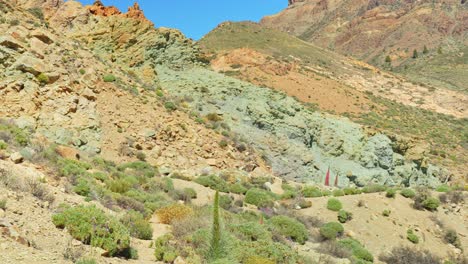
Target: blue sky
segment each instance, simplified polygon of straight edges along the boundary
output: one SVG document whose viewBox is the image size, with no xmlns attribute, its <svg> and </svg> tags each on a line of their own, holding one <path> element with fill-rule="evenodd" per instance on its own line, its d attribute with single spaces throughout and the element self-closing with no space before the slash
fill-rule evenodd
<svg viewBox="0 0 468 264">
<path fill-rule="evenodd" d="M 258 21 L 264 16 L 276 13 L 287 7 L 287 0 L 139 0 L 138 2 L 145 13 L 146 17 L 152 21 L 156 27 L 167 27 L 180 29 L 183 33 L 189 37 L 197 40 L 217 26 L 220 23 L 226 21 L 243 21 L 245 20 Z M 113 5 L 126 12 L 128 6 L 133 5 L 134 0 L 101 0 L 106 5 Z M 85 4 L 92 4 L 95 0 L 79 0 Z"/>
</svg>

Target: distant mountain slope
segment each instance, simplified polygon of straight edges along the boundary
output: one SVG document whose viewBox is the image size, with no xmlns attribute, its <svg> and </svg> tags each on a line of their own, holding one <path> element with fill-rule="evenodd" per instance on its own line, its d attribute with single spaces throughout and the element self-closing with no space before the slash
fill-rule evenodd
<svg viewBox="0 0 468 264">
<path fill-rule="evenodd" d="M 305 0 L 296 2 L 278 14 L 264 18 L 260 24 L 287 32 L 300 38 L 343 54 L 350 55 L 378 66 L 389 68 L 393 67 L 396 71 L 406 74 L 414 80 L 454 89 L 468 91 L 466 71 L 468 71 L 466 52 L 468 23 L 468 4 L 464 1 L 455 0 L 441 1 L 411 1 L 389 0 L 380 1 L 348 0 L 331 1 L 327 0 Z M 420 74 L 421 65 L 430 65 Z M 414 50 L 418 51 L 418 58 L 413 58 Z"/>
<path fill-rule="evenodd" d="M 382 130 L 391 135 L 403 135 L 431 146 L 430 156 L 457 171 L 460 176 L 465 175 L 463 167 L 466 163 L 468 142 L 464 132 L 468 128 L 467 111 L 468 99 L 465 93 L 418 85 L 362 62 L 332 52 L 296 38 L 285 33 L 263 27 L 259 24 L 248 22 L 239 23 L 223 23 L 199 41 L 200 48 L 211 58 L 212 68 L 227 75 L 285 92 L 314 108 L 349 116 L 358 123 L 364 124 L 378 130 Z M 433 112 L 453 114 L 461 120 Z"/>
</svg>

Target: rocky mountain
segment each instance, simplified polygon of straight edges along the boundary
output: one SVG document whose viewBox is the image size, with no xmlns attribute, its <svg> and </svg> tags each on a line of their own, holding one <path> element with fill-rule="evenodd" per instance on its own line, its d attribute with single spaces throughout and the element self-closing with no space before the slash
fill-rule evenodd
<svg viewBox="0 0 468 264">
<path fill-rule="evenodd" d="M 305 1 L 290 1 L 290 6 L 278 14 L 266 17 L 261 21 L 262 25 L 286 32 L 325 48 L 330 49 L 345 55 L 349 55 L 377 66 L 391 69 L 408 77 L 415 82 L 427 83 L 452 89 L 466 91 L 466 58 L 468 12 L 466 2 L 457 0 L 449 1 L 345 1 L 307 0 Z"/>
<path fill-rule="evenodd" d="M 196 44 L 174 29 L 155 28 L 136 3 L 125 12 L 97 1 L 89 7 L 75 1 L 47 0 L 0 0 L 0 231 L 0 263 L 250 263 L 369 263 L 402 258 L 399 247 L 420 243 L 420 248 L 410 248 L 417 259 L 463 261 L 467 233 L 464 170 L 460 169 L 466 158 L 464 131 L 467 125 L 456 118 L 467 113 L 462 106 L 467 99 L 455 91 L 437 89 L 428 94 L 429 89 L 359 61 L 339 55 L 275 30 L 266 29 L 252 23 L 225 23 Z M 441 153 L 450 147 L 453 152 L 465 155 L 448 163 Z M 330 95 L 341 101 L 323 101 Z M 308 89 L 317 85 L 317 95 Z M 410 107 L 418 99 L 426 101 Z M 291 8 L 301 3 L 293 1 Z"/>
</svg>

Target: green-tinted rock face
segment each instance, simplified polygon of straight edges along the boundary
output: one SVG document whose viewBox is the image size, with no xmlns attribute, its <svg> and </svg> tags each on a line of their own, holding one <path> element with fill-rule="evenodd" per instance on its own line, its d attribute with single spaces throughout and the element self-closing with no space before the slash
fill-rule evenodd
<svg viewBox="0 0 468 264">
<path fill-rule="evenodd" d="M 414 163 L 404 161 L 401 155 L 393 152 L 391 139 L 381 133 L 369 137 L 360 126 L 346 119 L 311 111 L 292 98 L 269 89 L 255 86 L 206 69 L 195 67 L 181 71 L 172 70 L 165 66 L 159 66 L 157 70 L 163 87 L 175 95 L 182 97 L 192 97 L 191 107 L 202 115 L 213 113 L 222 113 L 224 122 L 230 126 L 232 131 L 241 136 L 263 154 L 275 174 L 284 178 L 302 181 L 323 183 L 328 167 L 331 169 L 332 185 L 336 176 L 339 176 L 338 185 L 347 186 L 352 182 L 359 186 L 363 186 L 372 183 L 392 185 L 399 184 L 410 184 L 435 185 L 438 179 L 429 176 Z M 437 170 L 431 168 L 431 175 L 435 175 Z"/>
</svg>

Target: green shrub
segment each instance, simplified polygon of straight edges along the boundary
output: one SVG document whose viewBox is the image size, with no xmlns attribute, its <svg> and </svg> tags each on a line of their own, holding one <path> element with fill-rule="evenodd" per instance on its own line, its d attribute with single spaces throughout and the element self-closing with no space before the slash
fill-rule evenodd
<svg viewBox="0 0 468 264">
<path fill-rule="evenodd" d="M 351 220 L 352 218 L 352 213 L 348 212 L 344 210 L 340 210 L 338 213 L 338 221 L 341 223 L 345 223 Z"/>
<path fill-rule="evenodd" d="M 44 20 L 44 15 L 41 8 L 37 7 L 32 7 L 34 8 L 28 8 L 27 11 L 37 18 L 41 20 Z"/>
<path fill-rule="evenodd" d="M 244 240 L 252 241 L 265 240 L 271 239 L 271 233 L 267 230 L 266 230 L 264 225 L 262 225 L 257 222 L 242 222 L 242 223 L 234 225 L 229 226 L 230 231 L 236 235 L 239 239 Z"/>
<path fill-rule="evenodd" d="M 373 185 L 369 185 L 362 188 L 362 192 L 365 193 L 371 193 L 382 192 L 386 190 L 386 187 L 382 185 L 376 184 L 371 184 Z"/>
<path fill-rule="evenodd" d="M 192 188 L 184 188 L 183 191 L 184 195 L 189 198 L 192 199 L 196 199 L 197 197 L 197 192 Z"/>
<path fill-rule="evenodd" d="M 120 220 L 124 226 L 126 226 L 129 231 L 131 236 L 134 237 L 144 240 L 151 240 L 152 238 L 153 230 L 150 224 L 145 220 L 143 215 L 139 212 L 133 210 L 129 210 Z"/>
<path fill-rule="evenodd" d="M 430 211 L 436 211 L 440 204 L 440 202 L 437 198 L 431 197 L 428 198 L 422 202 L 422 206 L 426 209 Z"/>
<path fill-rule="evenodd" d="M 8 145 L 5 141 L 1 140 L 0 141 L 0 150 L 4 150 L 7 149 Z"/>
<path fill-rule="evenodd" d="M 60 159 L 58 162 L 60 176 L 69 177 L 74 177 L 83 176 L 87 174 L 87 170 L 91 169 L 91 167 L 89 164 L 73 160 L 65 159 Z"/>
<path fill-rule="evenodd" d="M 295 219 L 285 216 L 275 216 L 270 219 L 270 221 L 276 231 L 277 231 L 282 235 L 295 241 L 303 245 L 308 238 L 308 231 L 306 227 L 300 222 Z"/>
<path fill-rule="evenodd" d="M 240 194 L 247 194 L 245 193 L 249 190 L 240 183 L 236 183 L 231 185 L 230 184 L 229 190 L 231 193 Z"/>
<path fill-rule="evenodd" d="M 83 75 L 87 72 L 83 69 L 80 69 L 79 72 L 82 76 Z"/>
<path fill-rule="evenodd" d="M 167 234 L 165 235 L 160 237 L 156 239 L 154 244 L 155 246 L 155 256 L 157 261 L 162 261 L 166 263 L 172 263 L 178 255 L 177 249 L 173 246 L 170 242 L 173 238 L 171 234 Z"/>
<path fill-rule="evenodd" d="M 360 194 L 362 191 L 356 188 L 344 188 L 343 190 L 345 195 L 353 195 Z"/>
<path fill-rule="evenodd" d="M 412 229 L 408 229 L 407 232 L 407 239 L 414 244 L 418 244 L 419 243 L 419 239 L 417 235 L 416 235 Z"/>
<path fill-rule="evenodd" d="M 322 195 L 322 193 L 320 189 L 314 186 L 305 186 L 302 190 L 302 195 L 307 198 L 317 197 L 321 197 Z"/>
<path fill-rule="evenodd" d="M 448 185 L 445 184 L 438 186 L 436 189 L 437 192 L 443 192 L 445 193 L 451 191 L 451 189 Z"/>
<path fill-rule="evenodd" d="M 114 218 L 108 216 L 102 211 L 94 206 L 79 206 L 67 208 L 60 213 L 53 215 L 52 220 L 56 227 L 61 228 L 66 228 L 72 237 L 82 242 L 96 247 L 100 247 L 109 252 L 110 256 L 118 255 L 130 248 L 130 235 L 128 230 L 118 221 Z"/>
<path fill-rule="evenodd" d="M 408 198 L 413 198 L 417 195 L 416 194 L 412 189 L 404 189 L 400 191 L 400 193 L 403 197 Z"/>
<path fill-rule="evenodd" d="M 107 182 L 106 184 L 111 191 L 117 193 L 121 193 L 121 194 L 125 193 L 131 189 L 134 185 L 138 183 L 138 180 L 137 182 L 136 178 L 129 176 L 126 177 L 121 179 L 112 180 Z"/>
<path fill-rule="evenodd" d="M 222 178 L 215 175 L 209 175 L 207 176 L 201 176 L 196 179 L 195 178 L 195 182 L 206 187 L 222 192 L 227 192 L 229 191 L 229 187 L 228 185 Z"/>
<path fill-rule="evenodd" d="M 233 200 L 229 195 L 220 195 L 219 200 L 219 206 L 224 209 L 227 210 L 231 207 Z"/>
<path fill-rule="evenodd" d="M 320 229 L 320 233 L 323 238 L 328 239 L 334 240 L 344 232 L 344 228 L 343 227 L 340 223 L 336 222 L 331 222 L 324 224 Z"/>
<path fill-rule="evenodd" d="M 338 242 L 339 245 L 346 249 L 351 251 L 352 256 L 359 261 L 360 260 L 361 260 L 373 263 L 374 259 L 373 255 L 366 249 L 364 247 L 360 242 L 354 239 L 350 238 L 346 238 L 339 241 Z"/>
<path fill-rule="evenodd" d="M 444 241 L 448 243 L 453 245 L 458 248 L 461 248 L 461 242 L 456 231 L 452 229 L 448 229 L 450 230 L 446 230 L 444 234 Z"/>
<path fill-rule="evenodd" d="M 167 110 L 171 112 L 176 110 L 177 108 L 177 107 L 173 102 L 167 101 L 169 102 L 165 102 L 164 105 L 164 106 L 166 109 Z"/>
<path fill-rule="evenodd" d="M 88 196 L 90 194 L 91 188 L 89 185 L 88 181 L 85 179 L 81 178 L 78 180 L 78 184 L 74 187 L 73 191 L 79 195 L 87 197 L 85 196 Z"/>
<path fill-rule="evenodd" d="M 394 189 L 388 189 L 386 193 L 386 197 L 389 198 L 395 198 L 396 194 L 396 190 Z"/>
<path fill-rule="evenodd" d="M 146 159 L 146 154 L 142 152 L 137 152 L 136 157 L 137 159 L 141 161 L 145 161 Z"/>
<path fill-rule="evenodd" d="M 255 205 L 258 207 L 272 207 L 275 199 L 274 200 L 274 195 L 270 192 L 261 189 L 255 188 L 251 188 L 253 189 L 248 190 L 245 196 L 244 201 L 246 203 Z"/>
<path fill-rule="evenodd" d="M 46 74 L 42 73 L 40 73 L 40 74 L 36 76 L 37 80 L 42 84 L 48 84 L 50 80 L 49 81 L 49 77 Z"/>
<path fill-rule="evenodd" d="M 274 264 L 277 263 L 269 259 L 263 257 L 255 256 L 251 256 L 243 263 L 248 264 Z"/>
<path fill-rule="evenodd" d="M 295 190 L 285 190 L 281 196 L 281 199 L 291 199 L 296 198 L 298 194 L 297 193 Z"/>
<path fill-rule="evenodd" d="M 382 213 L 383 216 L 388 217 L 390 216 L 391 212 L 391 211 L 386 209 L 386 211 L 385 209 Z"/>
<path fill-rule="evenodd" d="M 5 210 L 6 210 L 7 199 L 0 199 L 0 209 Z"/>
<path fill-rule="evenodd" d="M 330 198 L 327 203 L 327 209 L 334 211 L 340 211 L 342 208 L 342 204 L 339 200 L 334 198 Z"/>
<path fill-rule="evenodd" d="M 103 81 L 106 82 L 114 82 L 116 81 L 116 77 L 114 75 L 110 74 L 106 74 L 105 76 L 104 74 Z"/>
<path fill-rule="evenodd" d="M 154 167 L 147 163 L 143 161 L 135 161 L 137 162 L 132 162 L 123 164 L 118 166 L 117 169 L 120 171 L 124 171 L 127 173 L 126 169 L 127 170 L 133 170 L 129 173 L 136 175 L 141 175 L 145 177 L 150 178 L 154 177 L 157 173 L 157 168 Z"/>
<path fill-rule="evenodd" d="M 339 190 L 334 190 L 332 194 L 333 194 L 333 196 L 337 197 L 342 196 L 346 195 L 345 194 L 343 190 L 341 190 L 337 189 Z"/>
</svg>

